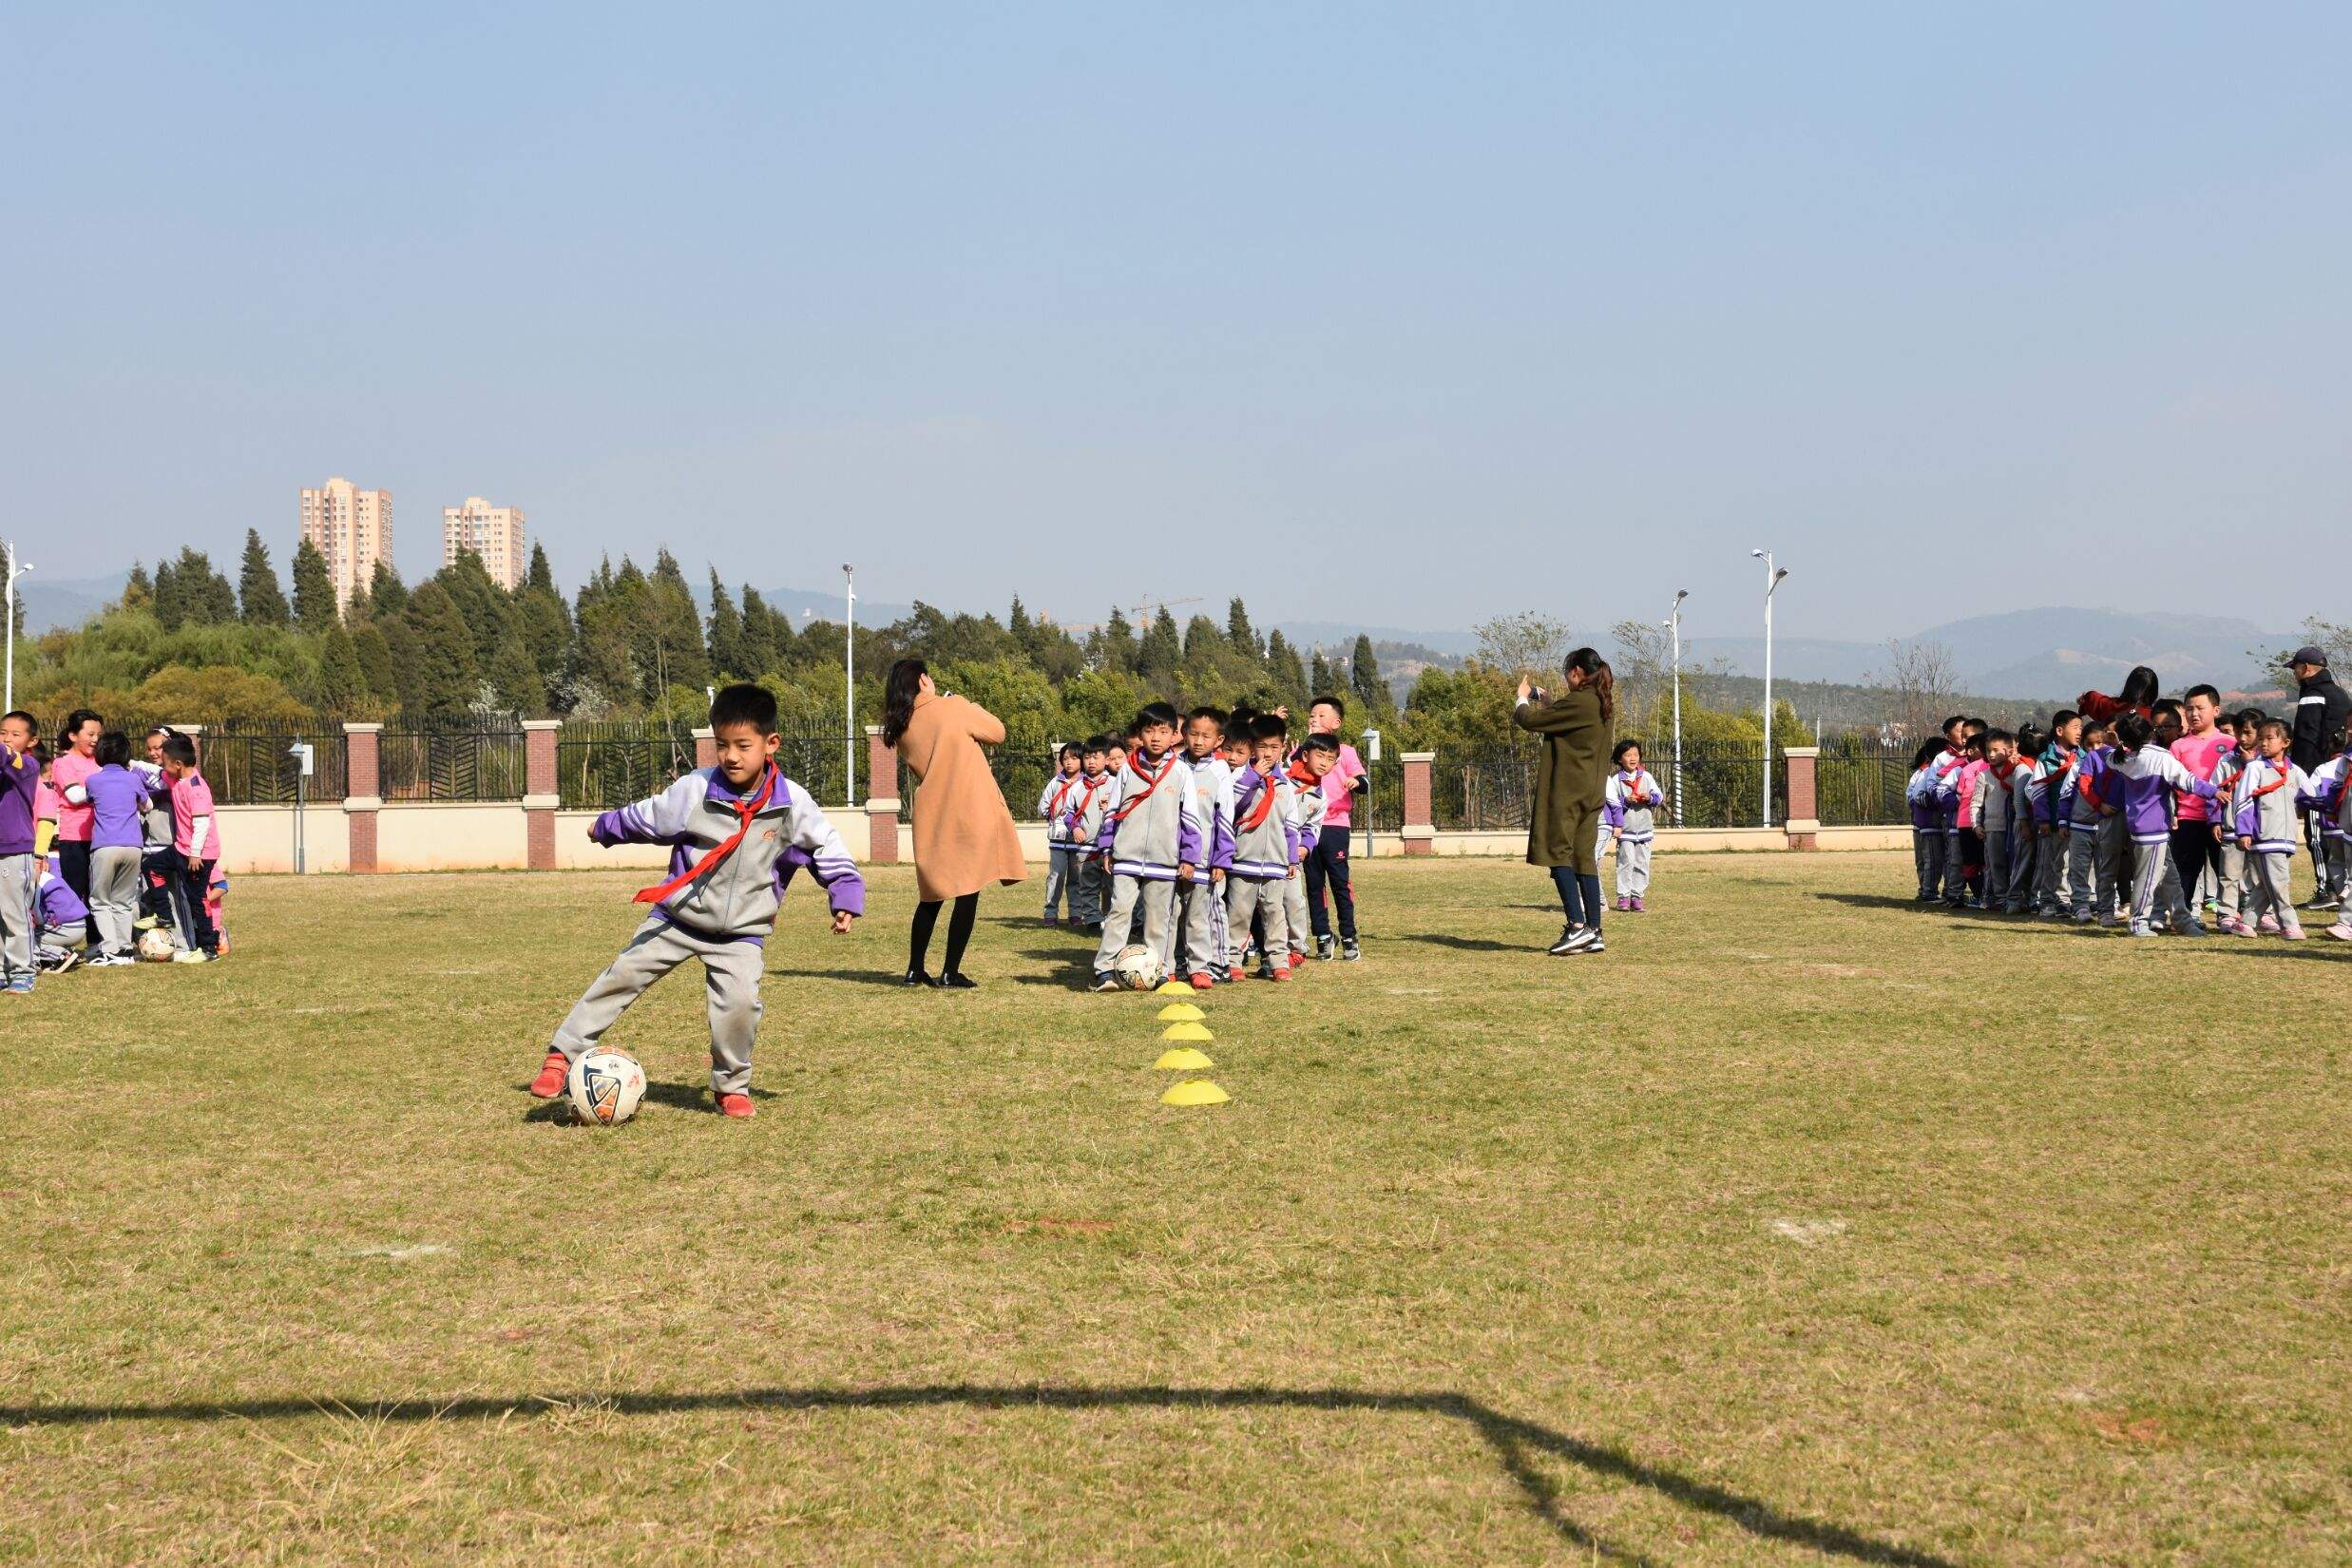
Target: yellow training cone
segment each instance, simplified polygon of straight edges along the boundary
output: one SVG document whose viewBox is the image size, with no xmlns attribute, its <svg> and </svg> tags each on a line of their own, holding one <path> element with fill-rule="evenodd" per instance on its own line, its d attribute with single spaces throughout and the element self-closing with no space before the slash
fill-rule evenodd
<svg viewBox="0 0 2352 1568">
<path fill-rule="evenodd" d="M 1172 1003 L 1163 1007 L 1156 1016 L 1158 1022 L 1169 1023 L 1199 1022 L 1206 1016 L 1200 1008 L 1189 1003 Z"/>
<path fill-rule="evenodd" d="M 1155 1062 L 1155 1069 L 1174 1071 L 1202 1071 L 1212 1068 L 1214 1064 L 1212 1059 L 1199 1050 L 1188 1046 L 1172 1048 L 1164 1052 Z"/>
<path fill-rule="evenodd" d="M 1162 1038 L 1167 1041 L 1206 1042 L 1214 1040 L 1214 1035 L 1201 1023 L 1183 1022 L 1172 1024 L 1163 1031 Z"/>
<path fill-rule="evenodd" d="M 1208 1080 L 1189 1080 L 1172 1086 L 1161 1097 L 1161 1103 L 1177 1106 L 1201 1106 L 1226 1102 L 1230 1097 L 1219 1087 Z"/>
<path fill-rule="evenodd" d="M 1158 985 L 1155 994 L 1187 996 L 1191 995 L 1194 988 L 1189 984 L 1171 979 Z"/>
</svg>

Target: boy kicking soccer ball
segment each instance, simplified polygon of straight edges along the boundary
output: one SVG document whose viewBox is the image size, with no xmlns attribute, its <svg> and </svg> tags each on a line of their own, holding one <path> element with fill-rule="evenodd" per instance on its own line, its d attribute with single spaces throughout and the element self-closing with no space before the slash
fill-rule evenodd
<svg viewBox="0 0 2352 1568">
<path fill-rule="evenodd" d="M 804 789 L 785 778 L 774 762 L 779 744 L 774 696 L 759 685 L 733 684 L 719 690 L 710 711 L 718 764 L 684 774 L 658 796 L 602 813 L 588 832 L 598 844 L 650 843 L 671 845 L 670 879 L 635 895 L 654 910 L 565 1017 L 528 1092 L 544 1100 L 564 1094 L 570 1061 L 590 1048 L 642 991 L 688 958 L 700 959 L 705 972 L 711 1035 L 712 1085 L 721 1114 L 745 1119 L 755 1114 L 748 1094 L 751 1053 L 761 1011 L 762 944 L 778 911 L 783 877 L 803 860 L 828 891 L 834 935 L 845 934 L 865 907 L 863 878 L 836 832 Z"/>
</svg>

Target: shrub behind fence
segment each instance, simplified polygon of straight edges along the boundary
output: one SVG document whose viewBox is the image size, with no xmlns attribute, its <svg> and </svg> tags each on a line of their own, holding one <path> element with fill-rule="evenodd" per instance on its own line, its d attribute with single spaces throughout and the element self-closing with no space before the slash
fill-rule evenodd
<svg viewBox="0 0 2352 1568">
<path fill-rule="evenodd" d="M 1671 742 L 1644 747 L 1643 765 L 1669 796 L 1657 814 L 1661 827 L 1675 824 L 1675 794 L 1679 789 L 1682 827 L 1714 829 L 1759 826 L 1765 755 L 1760 746 L 1685 747 L 1678 772 Z M 1530 823 L 1539 748 L 1508 744 L 1457 754 L 1440 753 L 1432 768 L 1432 813 L 1437 829 L 1495 832 L 1526 830 Z M 1771 774 L 1772 820 L 1776 826 L 1787 820 L 1786 769 L 1776 764 Z"/>
</svg>

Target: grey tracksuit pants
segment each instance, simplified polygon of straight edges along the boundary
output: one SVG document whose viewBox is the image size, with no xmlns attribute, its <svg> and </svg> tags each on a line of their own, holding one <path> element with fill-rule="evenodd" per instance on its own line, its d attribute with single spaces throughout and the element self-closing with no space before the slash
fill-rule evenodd
<svg viewBox="0 0 2352 1568">
<path fill-rule="evenodd" d="M 764 948 L 755 942 L 712 940 L 685 930 L 660 916 L 648 916 L 613 962 L 589 986 L 556 1031 L 552 1046 L 573 1060 L 596 1042 L 638 997 L 669 971 L 689 959 L 700 959 L 704 968 L 711 1036 L 711 1080 L 716 1093 L 742 1093 L 748 1089 L 753 1046 L 762 1011 L 759 984 L 764 967 Z"/>
<path fill-rule="evenodd" d="M 1111 971 L 1119 952 L 1128 944 L 1127 937 L 1138 908 L 1144 924 L 1140 944 L 1156 953 L 1168 953 L 1176 889 L 1173 881 L 1119 875 L 1113 877 L 1111 900 L 1094 966 L 1096 974 Z"/>
<path fill-rule="evenodd" d="M 1250 940 L 1253 923 L 1262 923 L 1264 962 L 1268 969 L 1282 961 L 1289 938 L 1286 889 L 1296 887 L 1297 879 L 1257 881 L 1229 873 L 1224 886 L 1228 950 L 1224 961 L 1237 974 L 1242 967 L 1242 954 Z"/>
<path fill-rule="evenodd" d="M 1915 829 L 1913 834 L 1919 895 L 1922 900 L 1939 897 L 1942 882 L 1947 841 L 1941 828 Z"/>
<path fill-rule="evenodd" d="M 1073 919 L 1080 919 L 1080 900 L 1074 870 L 1076 856 L 1074 851 L 1065 844 L 1057 843 L 1050 846 L 1043 898 L 1043 914 L 1046 919 L 1057 919 L 1065 901 Z"/>
<path fill-rule="evenodd" d="M 1982 907 L 1988 911 L 2003 909 L 2008 898 L 2011 872 L 2010 833 L 2005 828 L 1984 832 L 1985 864 Z"/>
<path fill-rule="evenodd" d="M 2038 871 L 2038 838 L 2030 821 L 2014 824 L 2010 833 L 2010 872 L 2006 902 L 2010 913 L 2023 913 L 2031 910 Z"/>
<path fill-rule="evenodd" d="M 1618 897 L 1639 897 L 1645 894 L 1650 882 L 1653 844 L 1649 842 L 1631 842 L 1619 840 L 1616 845 L 1616 889 Z"/>
<path fill-rule="evenodd" d="M 2216 903 L 2217 915 L 2225 921 L 2235 921 L 2244 906 L 2247 885 L 2251 870 L 2247 863 L 2251 856 L 2242 849 L 2234 836 L 2227 836 L 2218 847 L 2215 859 Z"/>
<path fill-rule="evenodd" d="M 2168 841 L 2151 844 L 2131 843 L 2133 864 L 2132 920 L 2134 926 L 2163 926 L 2177 916 L 2184 922 L 2192 916 L 2185 901 Z"/>
<path fill-rule="evenodd" d="M 1947 902 L 1958 903 L 1963 900 L 1968 890 L 1964 863 L 1963 846 L 1960 828 L 1944 829 L 1945 848 L 1944 875 L 1942 893 Z"/>
<path fill-rule="evenodd" d="M 101 847 L 92 850 L 90 864 L 91 897 L 90 908 L 101 951 L 116 954 L 131 953 L 139 907 L 142 851 L 141 847 Z"/>
<path fill-rule="evenodd" d="M 1300 873 L 1283 882 L 1283 904 L 1290 951 L 1306 955 L 1313 950 L 1312 931 L 1307 895 L 1305 875 L 1303 869 Z"/>
<path fill-rule="evenodd" d="M 1171 973 L 1224 975 L 1229 966 L 1227 922 L 1223 884 L 1190 882 L 1179 887 L 1174 952 L 1169 965 Z"/>
<path fill-rule="evenodd" d="M 2070 851 L 2073 834 L 2060 826 L 2047 837 L 2037 837 L 2036 863 L 2036 906 L 2039 912 L 2064 913 L 2070 905 L 2071 878 Z"/>
<path fill-rule="evenodd" d="M 2292 853 L 2245 853 L 2243 918 L 2250 927 L 2266 914 L 2274 918 L 2283 930 L 2300 929 L 2300 917 L 2291 897 Z"/>
<path fill-rule="evenodd" d="M 0 979 L 35 975 L 34 945 L 35 901 L 39 857 L 28 854 L 0 856 Z"/>
</svg>

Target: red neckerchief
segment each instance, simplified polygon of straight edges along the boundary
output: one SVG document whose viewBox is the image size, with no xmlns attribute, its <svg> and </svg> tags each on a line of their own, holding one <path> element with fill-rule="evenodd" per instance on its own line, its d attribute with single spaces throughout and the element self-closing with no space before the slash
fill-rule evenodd
<svg viewBox="0 0 2352 1568">
<path fill-rule="evenodd" d="M 1285 772 L 1295 784 L 1311 788 L 1320 786 L 1323 780 L 1310 771 L 1301 771 L 1305 766 L 1302 752 Z"/>
<path fill-rule="evenodd" d="M 2005 787 L 2017 765 L 2017 760 L 2014 755 L 2002 763 L 1987 762 L 1987 769 L 1995 774 L 2001 784 Z"/>
<path fill-rule="evenodd" d="M 1246 832 L 1254 831 L 1261 827 L 1271 811 L 1275 795 L 1273 779 L 1260 774 L 1260 793 L 1253 812 L 1244 817 L 1238 825 L 1241 832 Z"/>
<path fill-rule="evenodd" d="M 709 870 L 736 849 L 745 838 L 754 816 L 768 804 L 779 774 L 771 764 L 764 770 L 760 788 L 755 797 L 738 799 L 733 804 L 739 819 L 736 831 L 678 876 L 659 886 L 641 889 L 633 897 L 635 903 L 660 903 Z"/>
<path fill-rule="evenodd" d="M 2291 761 L 2285 765 L 2268 758 L 2256 758 L 2263 765 L 2273 769 L 2278 775 L 2269 783 L 2248 791 L 2248 801 L 2260 798 L 2282 788 L 2288 782 L 2291 775 Z"/>
<path fill-rule="evenodd" d="M 1045 814 L 1049 819 L 1061 810 L 1067 799 L 1069 791 L 1081 775 L 1058 775 L 1055 788 Z"/>
<path fill-rule="evenodd" d="M 1162 760 L 1159 772 L 1155 774 L 1150 769 L 1141 751 L 1138 750 L 1127 757 L 1128 766 L 1150 782 L 1141 793 L 1127 800 L 1114 813 L 1113 823 L 1120 823 L 1154 794 L 1174 767 L 1174 752 Z"/>
<path fill-rule="evenodd" d="M 2054 782 L 2063 777 L 2073 767 L 2078 755 L 2075 750 L 2067 748 L 2061 744 L 2054 748 L 2056 753 L 2058 759 L 2056 767 L 2044 776 L 2050 781 Z"/>
<path fill-rule="evenodd" d="M 1631 793 L 1632 797 L 1627 801 L 1628 805 L 1635 809 L 1646 809 L 1646 803 L 1642 798 L 1642 782 L 1647 776 L 1645 770 L 1637 769 L 1630 775 L 1631 782 L 1624 787 Z M 1621 770 L 1618 776 L 1623 779 L 1629 777 Z"/>
</svg>

